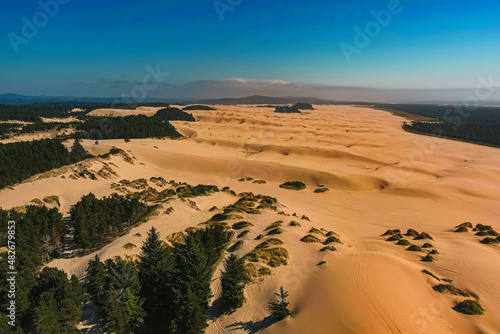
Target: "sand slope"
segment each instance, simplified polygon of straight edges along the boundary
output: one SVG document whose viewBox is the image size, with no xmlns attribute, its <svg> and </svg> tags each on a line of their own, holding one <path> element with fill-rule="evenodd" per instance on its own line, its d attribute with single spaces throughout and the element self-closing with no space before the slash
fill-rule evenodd
<svg viewBox="0 0 500 334">
<path fill-rule="evenodd" d="M 110 184 L 118 180 L 157 176 L 195 184 L 214 184 L 220 187 L 229 186 L 237 192 L 249 191 L 277 197 L 286 216 L 271 212 L 244 217 L 254 224 L 239 254 L 244 255 L 260 242 L 253 239 L 272 222 L 281 218 L 287 225 L 295 213 L 309 217 L 310 221 L 300 220 L 302 227 L 284 227 L 286 232 L 279 236 L 290 255 L 289 265 L 273 269 L 273 273 L 262 282 L 249 285 L 246 290 L 247 303 L 235 313 L 214 319 L 206 333 L 246 333 L 259 331 L 272 333 L 500 333 L 500 327 L 500 245 L 482 245 L 473 232 L 453 233 L 453 227 L 466 221 L 491 225 L 500 232 L 500 150 L 471 144 L 407 133 L 399 128 L 403 118 L 381 111 L 355 106 L 315 106 L 316 110 L 295 114 L 273 114 L 272 109 L 255 106 L 218 106 L 216 111 L 192 111 L 198 122 L 172 122 L 187 138 L 180 140 L 102 140 L 99 145 L 84 140 L 85 148 L 95 154 L 103 153 L 113 146 L 123 148 L 137 159 L 131 164 L 118 157 L 111 158 L 118 176 L 114 179 L 93 181 L 54 177 L 20 185 L 0 193 L 0 206 L 7 208 L 26 204 L 33 198 L 56 194 L 61 198 L 63 214 L 82 196 L 91 191 L 100 196 L 111 194 Z M 97 252 L 103 259 L 139 253 L 139 248 L 125 251 L 122 246 L 129 241 L 139 246 L 150 226 L 157 226 L 164 236 L 204 221 L 214 213 L 206 211 L 211 207 L 229 205 L 235 198 L 222 193 L 194 200 L 201 211 L 195 210 L 181 202 L 174 202 L 174 215 L 160 215 Z M 423 253 L 410 252 L 380 236 L 388 228 L 413 229 L 430 233 L 435 240 L 431 242 L 440 253 L 433 263 L 420 262 Z M 484 316 L 468 316 L 457 313 L 452 308 L 461 298 L 434 292 L 432 286 L 438 282 L 422 272 L 425 268 L 440 277 L 454 280 L 455 285 L 470 292 L 487 310 Z M 289 292 L 293 317 L 276 324 L 267 322 L 267 304 L 282 283 Z M 332 253 L 318 252 L 322 245 L 299 242 L 311 227 L 333 230 L 339 234 L 344 244 Z M 58 259 L 49 264 L 66 270 L 71 274 L 83 275 L 88 258 Z M 295 191 L 278 188 L 280 183 L 299 179 L 307 184 L 307 190 Z M 246 176 L 267 180 L 266 184 L 237 181 Z M 100 110 L 92 113 L 104 115 L 122 115 L 121 111 Z M 331 191 L 319 194 L 313 192 L 317 185 L 325 185 Z M 155 110 L 137 111 L 151 115 Z M 421 245 L 426 241 L 409 241 Z M 328 263 L 317 267 L 322 259 Z"/>
</svg>

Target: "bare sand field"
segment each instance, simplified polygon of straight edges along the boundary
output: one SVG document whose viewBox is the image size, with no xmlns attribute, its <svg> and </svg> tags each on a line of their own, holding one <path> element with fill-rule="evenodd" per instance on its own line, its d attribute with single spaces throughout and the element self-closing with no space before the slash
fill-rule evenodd
<svg viewBox="0 0 500 334">
<path fill-rule="evenodd" d="M 246 304 L 232 314 L 213 318 L 206 333 L 273 333 L 302 334 L 358 333 L 381 334 L 500 333 L 500 246 L 482 244 L 474 232 L 454 233 L 454 227 L 464 222 L 487 224 L 500 232 L 500 149 L 408 133 L 400 128 L 405 119 L 387 112 L 358 106 L 315 106 L 315 110 L 294 114 L 274 114 L 272 108 L 253 106 L 217 106 L 215 111 L 191 111 L 197 122 L 171 122 L 186 138 L 179 140 L 132 139 L 128 144 L 121 140 L 83 141 L 84 147 L 93 154 L 106 153 L 113 145 L 122 149 L 135 158 L 131 164 L 118 156 L 89 163 L 89 169 L 99 170 L 105 161 L 118 175 L 95 180 L 69 178 L 70 171 L 63 170 L 0 192 L 0 204 L 4 209 L 28 204 L 33 199 L 56 194 L 60 199 L 62 213 L 67 216 L 71 205 L 90 192 L 102 196 L 112 194 L 111 184 L 120 180 L 158 177 L 193 184 L 213 184 L 221 188 L 227 186 L 236 192 L 250 192 L 276 197 L 281 205 L 279 212 L 265 211 L 257 215 L 245 214 L 244 219 L 253 223 L 238 254 L 244 255 L 265 239 L 255 240 L 274 221 L 282 220 L 284 233 L 272 237 L 281 239 L 290 256 L 287 265 L 271 268 L 271 273 L 246 287 Z M 103 260 L 117 256 L 137 256 L 148 229 L 156 225 L 163 238 L 205 221 L 215 213 L 208 210 L 216 205 L 219 209 L 236 201 L 232 195 L 221 192 L 211 196 L 195 198 L 196 205 L 178 200 L 166 204 L 160 214 L 92 254 L 82 257 L 67 256 L 54 260 L 50 264 L 82 278 L 89 258 L 98 254 Z M 482 316 L 464 315 L 453 310 L 454 305 L 465 298 L 433 291 L 433 286 L 441 282 L 421 272 L 426 269 L 440 278 L 451 279 L 456 287 L 466 291 L 487 309 Z M 408 240 L 417 246 L 429 242 L 438 250 L 433 263 L 420 261 L 428 251 L 412 252 L 381 235 L 388 229 L 401 229 L 404 234 L 410 228 L 430 234 L 434 240 Z M 292 317 L 277 323 L 268 322 L 267 302 L 272 300 L 280 285 L 290 292 Z M 335 232 L 343 244 L 333 243 L 337 251 L 319 251 L 326 245 L 299 241 L 313 228 Z M 303 181 L 308 188 L 299 191 L 283 189 L 278 186 L 285 181 Z M 90 113 L 96 115 L 121 115 L 128 111 L 100 109 Z M 159 107 L 134 110 L 151 116 Z M 213 285 L 215 301 L 220 293 L 216 279 Z M 268 182 L 239 181 L 244 176 Z M 122 247 L 128 243 L 136 244 L 136 248 L 126 250 Z M 316 193 L 317 186 L 325 186 L 329 191 Z M 164 212 L 167 206 L 174 207 L 171 215 Z M 291 220 L 299 222 L 301 226 L 288 226 Z M 315 233 L 324 243 L 325 233 Z"/>
</svg>

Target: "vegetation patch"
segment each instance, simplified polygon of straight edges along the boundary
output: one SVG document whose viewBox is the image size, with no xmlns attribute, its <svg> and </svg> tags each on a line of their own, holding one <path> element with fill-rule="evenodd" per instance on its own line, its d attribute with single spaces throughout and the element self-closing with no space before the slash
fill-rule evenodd
<svg viewBox="0 0 500 334">
<path fill-rule="evenodd" d="M 247 221 L 241 221 L 232 225 L 232 227 L 234 230 L 238 230 L 253 226 L 254 226 L 253 224 Z"/>
<path fill-rule="evenodd" d="M 468 230 L 469 229 L 463 226 L 461 226 L 457 227 L 454 231 L 456 233 L 462 233 L 470 231 Z"/>
<path fill-rule="evenodd" d="M 327 238 L 324 243 L 326 245 L 332 243 L 337 243 L 342 244 L 341 240 L 338 238 L 334 236 L 331 236 Z"/>
<path fill-rule="evenodd" d="M 252 263 L 250 262 L 245 264 L 246 277 L 248 282 L 251 282 L 263 279 L 263 277 L 271 275 L 271 270 L 267 267 L 258 264 Z"/>
<path fill-rule="evenodd" d="M 430 243 L 424 243 L 422 246 L 422 248 L 434 248 L 434 246 Z"/>
<path fill-rule="evenodd" d="M 136 248 L 136 245 L 132 243 L 128 243 L 126 244 L 122 247 L 128 250 L 135 248 Z"/>
<path fill-rule="evenodd" d="M 279 186 L 281 188 L 293 190 L 302 190 L 306 188 L 306 186 L 303 182 L 299 181 L 290 181 L 284 183 Z"/>
<path fill-rule="evenodd" d="M 483 239 L 480 242 L 484 244 L 496 244 L 500 242 L 495 238 L 488 237 Z"/>
<path fill-rule="evenodd" d="M 60 207 L 60 201 L 58 196 L 56 195 L 50 195 L 52 196 L 47 196 L 43 198 L 43 201 L 46 203 L 50 204 L 54 204 Z"/>
<path fill-rule="evenodd" d="M 238 234 L 237 238 L 242 238 L 249 234 L 250 232 L 249 230 L 245 230 L 243 231 L 239 234 Z"/>
<path fill-rule="evenodd" d="M 388 238 L 387 237 L 386 241 L 397 241 L 401 239 L 405 239 L 404 238 L 402 234 L 396 234 L 392 235 Z"/>
<path fill-rule="evenodd" d="M 310 234 L 307 235 L 300 239 L 300 241 L 308 243 L 321 243 L 321 240 L 315 236 Z"/>
<path fill-rule="evenodd" d="M 472 229 L 473 227 L 472 223 L 468 222 L 465 222 L 461 224 L 456 226 L 456 228 L 458 228 L 463 227 L 468 229 Z"/>
<path fill-rule="evenodd" d="M 271 238 L 261 243 L 254 248 L 256 249 L 269 248 L 267 247 L 282 245 L 283 243 L 284 242 L 279 239 L 275 238 Z"/>
<path fill-rule="evenodd" d="M 426 262 L 434 262 L 434 258 L 430 255 L 427 255 L 421 259 L 423 260 L 421 261 Z"/>
<path fill-rule="evenodd" d="M 196 121 L 192 114 L 186 112 L 174 107 L 168 107 L 159 110 L 156 112 L 155 117 L 156 117 L 163 120 L 170 121 L 184 121 L 192 122 Z M 184 110 L 190 110 L 185 108 L 184 108 Z"/>
<path fill-rule="evenodd" d="M 312 233 L 324 235 L 324 233 L 320 230 L 316 228 L 312 227 L 309 231 L 308 233 Z"/>
<path fill-rule="evenodd" d="M 329 188 L 318 188 L 314 190 L 314 193 L 324 193 L 329 191 Z"/>
<path fill-rule="evenodd" d="M 275 221 L 266 228 L 265 231 L 276 228 L 282 227 L 283 223 L 283 221 Z"/>
<path fill-rule="evenodd" d="M 268 231 L 267 235 L 272 235 L 281 234 L 285 232 L 282 228 L 278 227 L 279 228 L 275 228 Z"/>
<path fill-rule="evenodd" d="M 481 304 L 474 300 L 464 300 L 456 305 L 454 308 L 455 311 L 465 314 L 470 315 L 480 315 L 484 314 L 485 310 L 483 306 Z"/>
<path fill-rule="evenodd" d="M 465 291 L 460 289 L 456 287 L 452 284 L 440 284 L 433 286 L 433 289 L 438 292 L 442 293 L 446 293 L 458 296 L 469 297 L 470 297 L 470 294 Z"/>
<path fill-rule="evenodd" d="M 432 237 L 432 236 L 425 232 L 423 232 L 414 239 L 419 240 L 426 239 L 435 240 Z"/>
<path fill-rule="evenodd" d="M 242 248 L 244 243 L 244 241 L 240 240 L 237 241 L 230 247 L 228 249 L 229 252 L 234 252 Z"/>
<path fill-rule="evenodd" d="M 316 265 L 320 266 L 327 263 L 326 261 L 321 261 Z"/>
<path fill-rule="evenodd" d="M 419 246 L 415 245 L 412 245 L 410 246 L 405 250 L 410 251 L 416 251 L 421 252 L 422 250 L 423 249 Z"/>
<path fill-rule="evenodd" d="M 185 107 L 184 106 L 183 110 L 217 110 L 214 108 L 209 106 L 203 105 L 190 105 Z"/>
<path fill-rule="evenodd" d="M 410 246 L 411 244 L 408 240 L 404 239 L 400 239 L 399 241 L 398 239 L 397 245 L 406 246 Z"/>
<path fill-rule="evenodd" d="M 411 229 L 411 228 L 407 230 L 406 235 L 411 237 L 415 237 L 414 238 L 419 236 L 419 234 L 415 229 Z"/>
<path fill-rule="evenodd" d="M 439 254 L 438 250 L 434 249 L 430 251 L 429 254 L 436 255 L 434 254 Z"/>
<path fill-rule="evenodd" d="M 321 252 L 328 251 L 337 251 L 337 249 L 333 246 L 326 246 L 320 249 Z"/>
<path fill-rule="evenodd" d="M 263 234 L 259 234 L 255 239 L 256 240 L 260 240 L 264 238 L 265 236 Z"/>
<path fill-rule="evenodd" d="M 289 226 L 292 226 L 301 227 L 301 224 L 299 222 L 295 221 L 291 220 L 293 221 L 290 221 Z"/>
<path fill-rule="evenodd" d="M 264 180 L 254 180 L 253 183 L 256 184 L 265 184 L 268 182 Z"/>
<path fill-rule="evenodd" d="M 421 271 L 423 272 L 422 273 L 426 274 L 434 278 L 439 281 L 441 281 L 441 279 L 436 276 L 436 275 L 429 271 L 425 269 Z"/>
<path fill-rule="evenodd" d="M 272 267 L 277 267 L 283 265 L 287 265 L 287 260 L 289 259 L 289 255 L 288 251 L 284 248 L 280 247 L 270 248 L 269 249 L 263 248 L 259 249 L 255 249 L 248 253 L 243 257 L 250 262 L 262 262 Z"/>
</svg>

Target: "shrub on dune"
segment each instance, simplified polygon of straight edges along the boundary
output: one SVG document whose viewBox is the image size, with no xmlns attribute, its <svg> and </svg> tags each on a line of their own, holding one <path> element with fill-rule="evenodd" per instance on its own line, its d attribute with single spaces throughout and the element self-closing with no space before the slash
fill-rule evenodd
<svg viewBox="0 0 500 334">
<path fill-rule="evenodd" d="M 248 253 L 243 257 L 250 262 L 257 262 L 261 261 L 272 267 L 277 267 L 283 265 L 287 265 L 287 260 L 289 257 L 288 251 L 284 248 L 280 247 L 265 249 L 255 249 Z"/>
<path fill-rule="evenodd" d="M 433 286 L 433 289 L 438 292 L 443 293 L 447 293 L 458 296 L 469 297 L 470 295 L 469 293 L 456 287 L 452 284 L 440 284 Z"/>
<path fill-rule="evenodd" d="M 232 228 L 235 230 L 237 230 L 245 228 L 252 226 L 255 226 L 251 223 L 246 221 L 240 221 L 242 222 L 238 222 L 232 225 Z"/>
<path fill-rule="evenodd" d="M 427 255 L 421 259 L 423 260 L 421 261 L 426 262 L 433 262 L 434 260 L 434 259 L 431 255 Z"/>
<path fill-rule="evenodd" d="M 421 273 L 424 273 L 434 278 L 439 281 L 441 281 L 441 279 L 439 278 L 431 272 L 425 269 L 421 271 L 423 272 Z"/>
<path fill-rule="evenodd" d="M 422 250 L 420 246 L 414 245 L 409 246 L 406 250 L 409 251 L 416 251 L 421 252 Z"/>
<path fill-rule="evenodd" d="M 315 236 L 309 234 L 300 239 L 300 241 L 308 243 L 321 243 L 321 240 Z"/>
<path fill-rule="evenodd" d="M 327 238 L 324 243 L 326 245 L 332 243 L 337 243 L 342 244 L 341 240 L 338 238 L 334 236 L 331 236 Z"/>
<path fill-rule="evenodd" d="M 395 234 L 386 239 L 386 241 L 397 241 L 401 239 L 405 239 L 404 238 L 401 234 Z"/>
<path fill-rule="evenodd" d="M 410 246 L 411 244 L 408 240 L 404 239 L 400 239 L 397 243 L 397 245 L 406 246 Z"/>
<path fill-rule="evenodd" d="M 230 247 L 228 249 L 229 252 L 233 252 L 238 250 L 241 249 L 244 243 L 244 241 L 240 240 L 237 241 L 237 242 Z"/>
<path fill-rule="evenodd" d="M 487 237 L 480 241 L 481 243 L 486 244 L 496 244 L 500 242 L 497 239 L 489 237 Z"/>
<path fill-rule="evenodd" d="M 256 249 L 267 248 L 272 246 L 276 246 L 284 244 L 282 243 L 284 242 L 279 239 L 275 238 L 271 238 L 261 243 L 255 247 Z"/>
<path fill-rule="evenodd" d="M 272 235 L 281 234 L 285 232 L 282 228 L 278 227 L 278 228 L 271 229 L 267 234 L 268 235 Z"/>
<path fill-rule="evenodd" d="M 456 305 L 454 309 L 458 312 L 463 313 L 469 315 L 480 315 L 484 314 L 485 310 L 482 305 L 477 302 L 474 300 L 464 300 Z"/>
<path fill-rule="evenodd" d="M 467 228 L 463 226 L 460 226 L 456 228 L 457 229 L 453 231 L 456 233 L 461 233 L 468 232 L 468 229 Z"/>
<path fill-rule="evenodd" d="M 237 238 L 242 238 L 249 234 L 250 232 L 249 230 L 245 230 L 243 231 L 239 234 L 238 234 Z"/>
<path fill-rule="evenodd" d="M 299 181 L 290 181 L 284 183 L 279 186 L 280 188 L 294 190 L 302 190 L 306 188 L 306 186 L 303 182 Z"/>
<path fill-rule="evenodd" d="M 434 246 L 430 243 L 424 243 L 422 246 L 422 248 L 434 248 Z"/>
<path fill-rule="evenodd" d="M 333 246 L 326 246 L 321 249 L 320 250 L 321 252 L 328 251 L 337 251 L 337 249 Z"/>
<path fill-rule="evenodd" d="M 472 223 L 469 222 L 465 222 L 461 224 L 456 226 L 456 228 L 465 227 L 463 228 L 468 228 L 472 229 L 473 227 Z"/>
<path fill-rule="evenodd" d="M 421 232 L 423 233 L 419 233 L 421 234 L 414 239 L 418 240 L 426 239 L 435 240 L 432 237 L 432 236 L 425 232 Z"/>
<path fill-rule="evenodd" d="M 330 190 L 327 188 L 318 188 L 314 190 L 314 193 L 324 193 Z"/>
<path fill-rule="evenodd" d="M 266 228 L 265 231 L 280 227 L 282 227 L 283 223 L 283 221 L 275 221 Z"/>
<path fill-rule="evenodd" d="M 432 250 L 428 253 L 432 255 L 439 254 L 439 252 L 435 249 Z"/>
<path fill-rule="evenodd" d="M 409 236 L 414 237 L 414 238 L 420 235 L 419 234 L 416 230 L 410 228 L 409 230 L 408 228 L 406 235 Z"/>
<path fill-rule="evenodd" d="M 301 224 L 299 222 L 295 221 L 290 221 L 289 226 L 292 226 L 301 227 Z"/>
<path fill-rule="evenodd" d="M 265 236 L 263 234 L 259 234 L 255 239 L 255 240 L 259 240 L 264 238 Z"/>
<path fill-rule="evenodd" d="M 320 261 L 317 265 L 319 266 L 328 263 L 325 261 Z"/>
</svg>

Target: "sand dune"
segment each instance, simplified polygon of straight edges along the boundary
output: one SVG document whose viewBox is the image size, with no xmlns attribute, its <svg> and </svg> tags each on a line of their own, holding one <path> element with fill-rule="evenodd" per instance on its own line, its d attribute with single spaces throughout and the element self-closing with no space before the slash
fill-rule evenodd
<svg viewBox="0 0 500 334">
<path fill-rule="evenodd" d="M 276 268 L 262 282 L 249 285 L 246 290 L 247 302 L 240 310 L 211 322 L 207 333 L 249 333 L 260 330 L 264 333 L 412 333 L 500 333 L 500 288 L 499 245 L 483 245 L 473 233 L 452 233 L 454 226 L 466 221 L 491 225 L 500 232 L 500 149 L 407 133 L 400 128 L 403 118 L 386 112 L 358 106 L 315 106 L 315 110 L 296 115 L 274 114 L 273 109 L 256 106 L 216 106 L 216 111 L 191 111 L 198 122 L 172 122 L 187 138 L 180 140 L 101 140 L 98 146 L 87 140 L 82 143 L 93 154 L 103 154 L 115 145 L 136 157 L 133 165 L 116 156 L 109 160 L 118 175 L 111 179 L 90 180 L 56 176 L 22 184 L 0 192 L 0 205 L 5 208 L 28 204 L 31 199 L 55 194 L 61 198 L 61 211 L 66 215 L 71 205 L 90 191 L 101 197 L 112 193 L 111 183 L 123 179 L 162 177 L 195 184 L 214 184 L 220 187 L 228 186 L 237 192 L 249 191 L 276 197 L 282 205 L 283 215 L 267 211 L 260 215 L 244 215 L 254 225 L 238 253 L 244 255 L 260 242 L 255 239 L 272 221 L 283 220 L 285 232 L 278 236 L 290 254 L 289 265 Z M 173 201 L 174 214 L 157 216 L 90 256 L 56 260 L 48 264 L 82 276 L 89 257 L 98 254 L 104 259 L 139 253 L 139 248 L 124 250 L 123 244 L 130 242 L 139 246 L 150 226 L 158 227 L 163 237 L 204 221 L 214 214 L 207 210 L 215 205 L 220 208 L 235 200 L 223 192 L 212 196 L 194 199 L 201 212 L 180 201 Z M 423 253 L 408 251 L 380 236 L 386 229 L 414 229 L 430 233 L 435 240 L 431 242 L 439 252 L 434 263 L 420 262 Z M 435 292 L 431 287 L 438 282 L 422 272 L 425 268 L 440 277 L 454 280 L 454 284 L 470 292 L 487 310 L 484 316 L 468 316 L 455 312 L 451 307 L 461 298 Z M 289 292 L 293 316 L 277 324 L 266 323 L 267 304 L 282 283 Z M 336 231 L 344 244 L 335 253 L 318 252 L 322 245 L 299 242 L 311 227 Z M 135 110 L 95 110 L 94 115 L 154 114 L 158 108 L 139 108 Z M 297 191 L 278 188 L 281 183 L 294 180 L 304 181 L 308 189 Z M 302 227 L 287 226 L 294 214 L 307 216 L 311 221 L 299 220 Z M 268 181 L 264 184 L 237 181 L 246 176 Z M 313 193 L 320 184 L 331 190 L 324 193 Z M 410 241 L 420 245 L 425 241 Z M 328 263 L 317 266 L 323 260 Z"/>
</svg>

